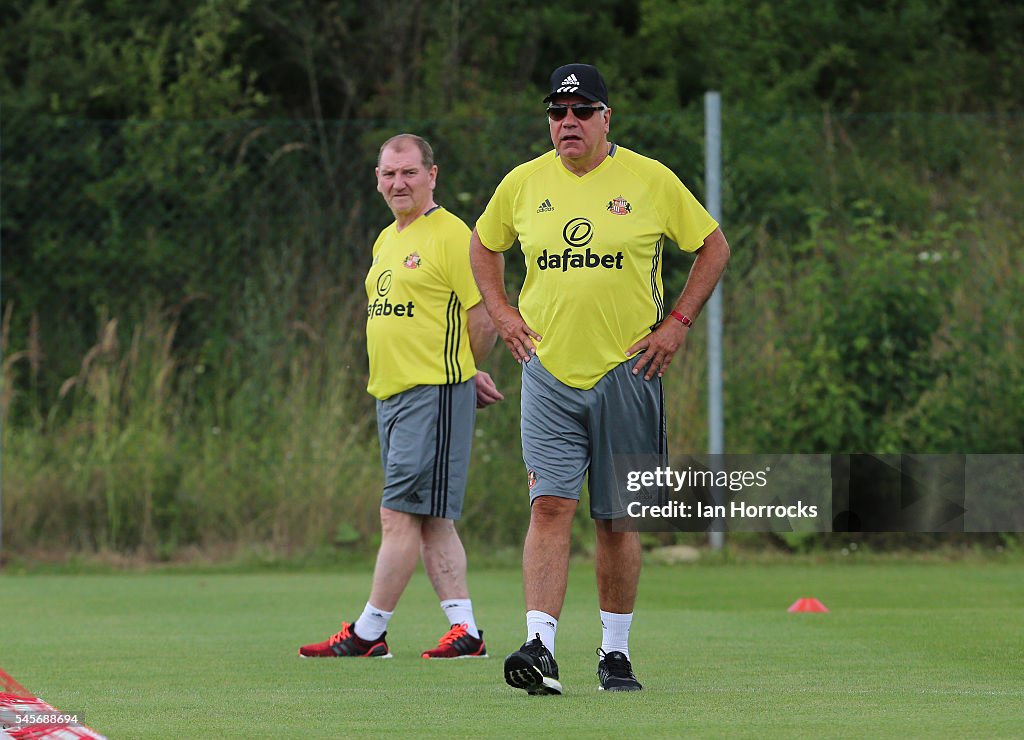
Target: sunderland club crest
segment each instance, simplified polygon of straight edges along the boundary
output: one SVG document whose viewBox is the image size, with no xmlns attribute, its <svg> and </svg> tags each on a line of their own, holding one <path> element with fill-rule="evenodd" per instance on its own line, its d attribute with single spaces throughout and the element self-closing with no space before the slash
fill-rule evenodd
<svg viewBox="0 0 1024 740">
<path fill-rule="evenodd" d="M 631 211 L 631 206 L 627 200 L 620 196 L 615 198 L 608 203 L 607 210 L 615 215 L 628 215 Z"/>
</svg>

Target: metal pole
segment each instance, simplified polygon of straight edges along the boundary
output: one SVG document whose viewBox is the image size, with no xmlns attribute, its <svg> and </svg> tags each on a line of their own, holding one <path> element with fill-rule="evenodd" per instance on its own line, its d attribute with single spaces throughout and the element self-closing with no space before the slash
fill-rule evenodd
<svg viewBox="0 0 1024 740">
<path fill-rule="evenodd" d="M 708 365 L 708 398 L 709 454 L 713 456 L 724 454 L 722 371 L 722 309 L 721 282 L 714 290 L 705 308 L 708 331 L 707 345 Z M 721 110 L 720 92 L 710 91 L 705 94 L 706 194 L 706 207 L 711 216 L 721 224 L 722 219 L 721 196 Z M 713 550 L 721 550 L 724 544 L 724 532 L 712 531 L 709 535 L 709 543 Z"/>
</svg>

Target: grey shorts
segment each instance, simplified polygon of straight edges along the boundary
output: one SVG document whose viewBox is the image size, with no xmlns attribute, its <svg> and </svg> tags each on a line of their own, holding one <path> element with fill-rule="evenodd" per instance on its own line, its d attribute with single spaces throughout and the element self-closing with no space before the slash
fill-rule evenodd
<svg viewBox="0 0 1024 740">
<path fill-rule="evenodd" d="M 538 497 L 547 495 L 579 500 L 584 478 L 589 473 L 590 512 L 593 519 L 618 519 L 627 516 L 626 506 L 636 497 L 624 490 L 625 472 L 616 469 L 616 462 L 634 456 L 664 456 L 667 452 L 665 413 L 661 379 L 656 377 L 648 381 L 631 373 L 638 358 L 631 358 L 611 370 L 591 389 L 581 390 L 563 384 L 544 368 L 537 357 L 522 365 L 522 391 L 521 404 L 523 457 L 527 468 L 531 503 Z"/>
<path fill-rule="evenodd" d="M 385 477 L 382 506 L 393 510 L 454 520 L 460 519 L 464 498 L 476 410 L 475 380 L 471 379 L 460 384 L 433 386 L 417 386 L 387 399 L 377 401 L 378 432 Z"/>
</svg>

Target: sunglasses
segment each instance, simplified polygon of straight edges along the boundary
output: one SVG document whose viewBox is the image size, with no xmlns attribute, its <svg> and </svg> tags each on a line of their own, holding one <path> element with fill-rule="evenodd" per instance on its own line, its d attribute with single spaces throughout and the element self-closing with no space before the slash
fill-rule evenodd
<svg viewBox="0 0 1024 740">
<path fill-rule="evenodd" d="M 591 105 L 576 104 L 571 106 L 563 105 L 549 105 L 546 110 L 550 120 L 555 121 L 560 121 L 564 119 L 569 111 L 571 110 L 576 119 L 583 121 L 589 120 L 595 112 L 603 111 L 607 108 L 603 105 Z"/>
</svg>

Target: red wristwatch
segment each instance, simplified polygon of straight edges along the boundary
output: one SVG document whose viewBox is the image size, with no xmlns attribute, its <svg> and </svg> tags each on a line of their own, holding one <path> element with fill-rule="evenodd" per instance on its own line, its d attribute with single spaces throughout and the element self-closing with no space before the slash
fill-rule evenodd
<svg viewBox="0 0 1024 740">
<path fill-rule="evenodd" d="M 677 320 L 685 326 L 689 328 L 692 327 L 692 320 L 686 315 L 680 313 L 680 312 L 673 310 L 670 314 L 670 316 Z"/>
</svg>

